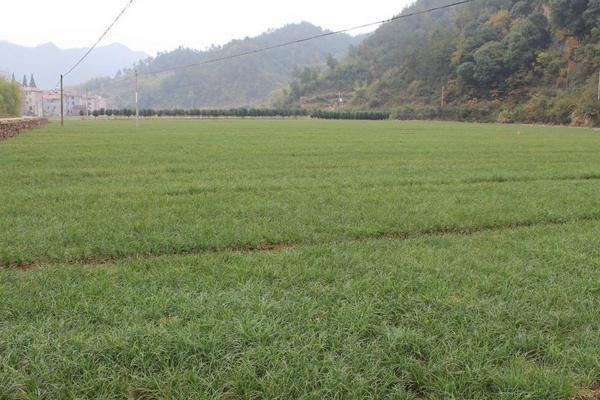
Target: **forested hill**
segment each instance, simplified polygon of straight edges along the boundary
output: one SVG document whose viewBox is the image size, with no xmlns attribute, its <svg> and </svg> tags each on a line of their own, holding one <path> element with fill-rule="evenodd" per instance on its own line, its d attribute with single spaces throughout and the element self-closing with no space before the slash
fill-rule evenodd
<svg viewBox="0 0 600 400">
<path fill-rule="evenodd" d="M 233 41 L 223 46 L 211 48 L 205 51 L 182 48 L 160 54 L 156 57 L 147 59 L 136 66 L 140 73 L 140 105 L 144 108 L 222 108 L 266 105 L 273 101 L 272 95 L 291 82 L 295 71 L 306 66 L 325 65 L 327 61 L 346 57 L 352 45 L 358 45 L 362 39 L 348 35 L 336 35 L 317 40 L 277 49 L 219 63 L 179 70 L 164 74 L 152 75 L 152 73 L 173 67 L 211 60 L 324 33 L 324 30 L 309 23 L 291 24 L 276 30 L 272 30 L 257 37 Z M 103 95 L 108 98 L 112 107 L 131 107 L 133 100 L 133 68 L 121 72 L 114 78 L 102 78 L 93 80 L 84 85 L 84 89 Z"/>
<path fill-rule="evenodd" d="M 386 24 L 336 66 L 322 71 L 307 70 L 296 79 L 279 101 L 280 105 L 314 107 L 333 107 L 338 100 L 341 91 L 345 99 L 344 107 L 389 109 L 406 118 L 448 116 L 507 121 L 589 124 L 600 122 L 597 93 L 600 64 L 600 0 L 477 0 L 472 3 Z M 418 0 L 406 13 L 449 4 L 450 0 Z M 443 86 L 445 90 L 446 108 L 439 110 Z"/>
</svg>

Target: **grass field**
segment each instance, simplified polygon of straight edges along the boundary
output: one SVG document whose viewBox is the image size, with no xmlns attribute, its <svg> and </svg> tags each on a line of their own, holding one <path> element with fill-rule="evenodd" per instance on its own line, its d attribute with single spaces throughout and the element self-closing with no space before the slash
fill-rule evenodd
<svg viewBox="0 0 600 400">
<path fill-rule="evenodd" d="M 283 120 L 147 121 L 137 133 L 130 122 L 69 122 L 63 130 L 56 123 L 0 144 L 0 286 L 0 399 L 109 398 L 224 398 L 555 399 L 594 398 L 600 385 L 600 131 L 561 128 L 387 121 L 381 122 Z"/>
</svg>

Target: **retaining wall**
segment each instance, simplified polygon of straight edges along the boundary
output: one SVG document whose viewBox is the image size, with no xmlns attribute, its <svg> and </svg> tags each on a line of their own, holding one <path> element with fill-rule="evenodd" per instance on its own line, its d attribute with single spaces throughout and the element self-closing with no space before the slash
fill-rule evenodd
<svg viewBox="0 0 600 400">
<path fill-rule="evenodd" d="M 48 123 L 48 118 L 9 118 L 7 119 L 0 119 L 0 141 L 13 137 L 17 135 L 22 132 L 37 128 Z"/>
</svg>

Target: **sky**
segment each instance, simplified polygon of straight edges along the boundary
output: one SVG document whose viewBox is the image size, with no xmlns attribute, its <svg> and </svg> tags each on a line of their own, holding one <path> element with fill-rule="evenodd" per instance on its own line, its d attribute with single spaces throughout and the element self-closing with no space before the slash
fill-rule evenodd
<svg viewBox="0 0 600 400">
<path fill-rule="evenodd" d="M 304 0 L 300 1 L 258 0 L 249 1 L 237 0 L 197 1 L 191 0 L 136 0 L 101 44 L 121 43 L 135 50 L 140 50 L 154 56 L 158 51 L 171 50 L 181 45 L 198 49 L 204 49 L 212 44 L 224 44 L 233 39 L 255 36 L 272 28 L 278 28 L 286 24 L 306 21 L 330 30 L 338 30 L 391 17 L 397 14 L 414 0 L 371 0 L 367 2 L 350 2 L 346 0 Z M 26 1 L 5 1 L 0 8 L 3 15 L 0 39 L 26 46 L 32 46 L 52 42 L 61 48 L 89 47 L 130 0 L 104 0 L 100 1 L 82 0 L 30 0 Z"/>
</svg>

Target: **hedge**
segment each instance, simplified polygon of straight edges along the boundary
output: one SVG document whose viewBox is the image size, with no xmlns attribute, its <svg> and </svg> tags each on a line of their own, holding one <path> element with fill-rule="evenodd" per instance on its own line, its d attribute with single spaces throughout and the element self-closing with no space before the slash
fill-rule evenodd
<svg viewBox="0 0 600 400">
<path fill-rule="evenodd" d="M 146 109 L 141 109 L 139 113 L 141 117 L 235 117 L 286 117 L 309 116 L 310 112 L 307 110 L 270 109 L 254 108 L 236 108 L 232 109 L 166 109 L 162 110 Z M 122 116 L 129 117 L 135 115 L 135 110 L 124 108 L 126 109 L 101 109 L 94 112 L 94 116 Z"/>
<path fill-rule="evenodd" d="M 175 109 L 165 110 L 141 109 L 139 113 L 141 117 L 236 117 L 240 118 L 249 117 L 307 117 L 323 119 L 373 120 L 384 120 L 390 118 L 390 114 L 385 112 L 361 112 L 349 111 L 345 112 L 331 111 L 313 111 L 302 109 L 280 109 L 258 108 L 235 108 L 231 109 Z M 129 117 L 135 115 L 135 110 L 124 108 L 126 109 L 101 109 L 93 112 L 93 116 L 122 116 Z"/>
<path fill-rule="evenodd" d="M 348 120 L 386 120 L 390 118 L 390 113 L 384 112 L 368 112 L 370 111 L 365 112 L 345 111 L 347 112 L 333 111 L 316 111 L 311 114 L 311 118 L 327 119 Z"/>
</svg>

